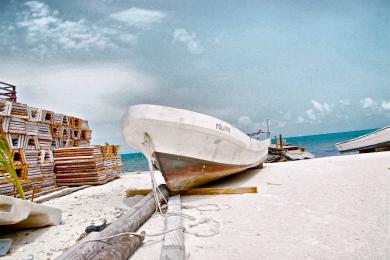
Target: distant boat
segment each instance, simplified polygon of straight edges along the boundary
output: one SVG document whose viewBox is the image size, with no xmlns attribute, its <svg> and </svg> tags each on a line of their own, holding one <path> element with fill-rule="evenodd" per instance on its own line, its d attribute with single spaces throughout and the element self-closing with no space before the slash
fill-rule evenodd
<svg viewBox="0 0 390 260">
<path fill-rule="evenodd" d="M 219 119 L 206 115 L 186 110 L 154 105 L 136 105 L 128 108 L 123 118 L 122 123 L 123 136 L 128 144 L 144 153 L 147 158 L 151 156 L 155 166 L 160 170 L 166 182 L 168 188 L 172 191 L 186 190 L 250 168 L 259 166 L 267 157 L 270 138 L 262 141 L 250 137 L 233 126 Z M 150 148 L 146 143 L 149 142 Z"/>
<path fill-rule="evenodd" d="M 375 149 L 390 149 L 390 126 L 388 126 L 368 134 L 364 135 L 342 142 L 336 143 L 337 149 L 341 152 L 353 151 L 368 152 L 375 151 Z"/>
</svg>

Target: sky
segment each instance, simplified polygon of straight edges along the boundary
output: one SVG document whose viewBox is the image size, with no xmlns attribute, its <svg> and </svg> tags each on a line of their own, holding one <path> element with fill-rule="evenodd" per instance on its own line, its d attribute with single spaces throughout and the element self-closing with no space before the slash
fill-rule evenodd
<svg viewBox="0 0 390 260">
<path fill-rule="evenodd" d="M 217 117 L 234 125 L 246 132 L 255 132 L 266 127 L 266 119 L 270 119 L 270 127 L 273 134 L 283 133 L 284 137 L 384 127 L 390 124 L 390 14 L 389 1 L 344 1 L 279 0 L 243 1 L 166 0 L 134 1 L 109 0 L 93 1 L 70 0 L 64 1 L 31 1 L 1 0 L 0 5 L 0 80 L 17 86 L 18 101 L 57 112 L 87 119 L 93 131 L 92 136 L 94 144 L 112 143 L 122 145 L 122 153 L 135 151 L 124 143 L 121 133 L 121 118 L 128 106 L 145 103 L 188 109 Z"/>
</svg>

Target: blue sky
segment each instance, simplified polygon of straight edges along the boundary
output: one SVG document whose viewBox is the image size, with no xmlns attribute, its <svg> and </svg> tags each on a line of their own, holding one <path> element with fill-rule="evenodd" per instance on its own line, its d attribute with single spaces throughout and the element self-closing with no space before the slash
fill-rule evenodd
<svg viewBox="0 0 390 260">
<path fill-rule="evenodd" d="M 127 107 L 134 104 L 149 103 L 185 108 L 212 115 L 225 120 L 250 133 L 264 127 L 267 118 L 271 119 L 271 131 L 291 136 L 372 128 L 388 125 L 390 120 L 390 36 L 389 1 L 170 1 L 73 1 L 11 1 L 0 1 L 0 79 L 18 86 L 18 97 L 21 102 L 88 119 L 93 130 L 94 143 L 118 143 L 123 145 L 123 153 L 132 150 L 123 143 L 120 128 L 121 117 Z"/>
</svg>

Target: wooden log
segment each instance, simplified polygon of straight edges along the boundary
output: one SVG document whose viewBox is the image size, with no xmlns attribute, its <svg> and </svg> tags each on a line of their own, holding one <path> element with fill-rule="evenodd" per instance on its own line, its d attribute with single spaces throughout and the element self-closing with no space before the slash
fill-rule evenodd
<svg viewBox="0 0 390 260">
<path fill-rule="evenodd" d="M 257 193 L 257 187 L 255 186 L 253 187 L 233 187 L 211 188 L 195 188 L 177 192 L 171 193 L 173 194 L 188 195 L 209 195 L 230 194 L 255 193 Z M 126 191 L 126 195 L 129 196 L 142 195 L 146 195 L 152 190 L 148 189 L 129 189 Z"/>
<path fill-rule="evenodd" d="M 151 189 L 129 189 L 126 191 L 126 195 L 128 196 L 143 195 L 145 196 L 150 193 Z"/>
<path fill-rule="evenodd" d="M 195 188 L 182 191 L 180 191 L 180 195 L 211 195 L 228 194 L 232 194 L 253 193 L 257 193 L 257 187 L 224 187 L 222 188 Z"/>
<path fill-rule="evenodd" d="M 121 216 L 121 217 L 99 233 L 95 233 L 94 237 L 88 238 L 89 236 L 82 240 L 62 254 L 57 258 L 58 260 L 77 259 L 128 259 L 141 244 L 140 237 L 136 236 L 118 235 L 119 234 L 129 232 L 134 232 L 155 212 L 156 208 L 153 192 L 151 192 L 133 207 L 129 209 L 127 213 Z M 168 192 L 164 185 L 160 185 L 159 188 L 166 199 L 168 199 Z M 163 202 L 163 197 L 159 194 L 159 201 Z M 110 237 L 111 238 L 107 241 L 106 237 Z"/>
<path fill-rule="evenodd" d="M 185 249 L 183 227 L 181 212 L 181 206 L 180 195 L 176 195 L 169 198 L 167 214 L 165 218 L 165 231 L 174 230 L 176 231 L 169 232 L 164 235 L 164 240 L 160 256 L 160 260 L 185 260 Z"/>
<path fill-rule="evenodd" d="M 282 134 L 279 135 L 280 148 L 282 149 L 283 147 L 283 141 Z"/>
</svg>

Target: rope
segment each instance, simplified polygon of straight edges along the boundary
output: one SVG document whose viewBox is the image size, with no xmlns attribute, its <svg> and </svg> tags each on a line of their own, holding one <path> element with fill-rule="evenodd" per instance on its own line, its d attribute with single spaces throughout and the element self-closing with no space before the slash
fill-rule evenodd
<svg viewBox="0 0 390 260">
<path fill-rule="evenodd" d="M 150 174 L 152 187 L 154 197 L 156 206 L 156 214 L 161 214 L 163 217 L 164 215 L 161 204 L 159 200 L 159 194 L 160 194 L 165 202 L 166 203 L 168 203 L 167 199 L 166 199 L 161 191 L 158 186 L 155 178 L 152 160 L 152 153 L 153 149 L 152 148 L 152 144 L 150 136 L 146 133 L 145 132 L 144 141 L 144 142 L 148 156 L 147 156 Z"/>
<path fill-rule="evenodd" d="M 126 232 L 120 233 L 110 236 L 94 239 L 87 240 L 82 242 L 83 243 L 89 242 L 98 241 L 106 243 L 106 242 L 102 240 L 106 240 L 109 239 L 126 235 L 127 236 L 136 236 L 144 238 L 145 237 L 151 237 L 164 235 L 171 232 L 183 229 L 184 231 L 184 227 L 179 227 L 181 228 L 170 229 L 172 230 L 167 230 L 162 232 L 149 234 L 144 233 Z"/>
<path fill-rule="evenodd" d="M 202 204 L 193 206 L 184 204 L 182 206 L 183 209 L 195 209 L 202 212 L 209 211 L 211 211 L 216 212 L 221 210 L 230 209 L 231 207 L 230 205 L 226 205 L 210 204 Z M 206 208 L 208 207 L 215 207 L 213 208 Z"/>
<path fill-rule="evenodd" d="M 196 223 L 194 223 L 189 225 L 189 228 L 193 228 L 204 224 L 213 223 L 216 225 L 214 229 L 211 229 L 211 233 L 207 234 L 202 234 L 198 232 L 194 231 L 193 232 L 188 230 L 185 227 L 184 232 L 186 233 L 194 235 L 198 237 L 211 237 L 219 234 L 220 232 L 220 223 L 217 221 L 211 218 L 206 218 L 202 219 Z"/>
<path fill-rule="evenodd" d="M 183 227 L 173 229 L 160 232 L 156 233 L 147 234 L 145 233 L 125 232 L 117 234 L 110 236 L 82 241 L 82 243 L 98 241 L 105 243 L 108 243 L 103 240 L 105 240 L 122 236 L 136 236 L 144 238 L 147 237 L 152 237 L 164 235 L 171 232 L 179 230 L 183 230 L 184 233 L 191 234 L 198 237 L 209 237 L 214 236 L 220 233 L 220 223 L 217 221 L 210 218 L 204 218 L 197 222 L 189 225 L 189 228 L 193 228 L 199 226 L 203 224 L 211 223 L 215 223 L 217 227 L 211 230 L 213 231 L 209 234 L 202 234 L 198 232 L 189 231 L 187 228 Z M 159 240 L 157 241 L 147 241 L 149 242 L 153 242 L 157 243 L 163 240 Z"/>
</svg>

